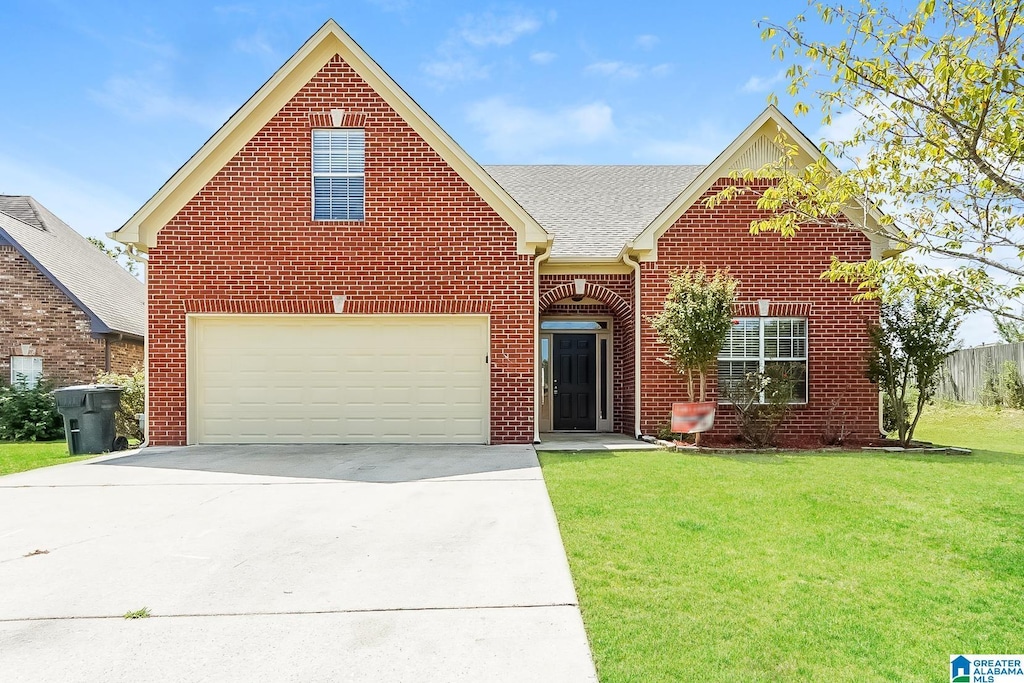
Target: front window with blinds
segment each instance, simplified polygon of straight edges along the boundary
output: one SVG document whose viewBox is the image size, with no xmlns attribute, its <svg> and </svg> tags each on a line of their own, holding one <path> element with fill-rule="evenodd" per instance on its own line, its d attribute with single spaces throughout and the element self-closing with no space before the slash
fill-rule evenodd
<svg viewBox="0 0 1024 683">
<path fill-rule="evenodd" d="M 718 356 L 718 380 L 720 401 L 727 402 L 730 396 L 737 397 L 744 394 L 750 384 L 744 380 L 751 374 L 771 376 L 783 374 L 794 381 L 792 403 L 807 403 L 807 320 L 802 318 L 741 318 L 735 320 L 729 335 Z M 763 388 L 757 398 L 762 402 L 766 401 Z"/>
<path fill-rule="evenodd" d="M 43 369 L 42 358 L 35 356 L 10 356 L 11 382 L 11 386 L 20 386 L 26 388 L 33 388 L 37 386 L 42 377 Z"/>
<path fill-rule="evenodd" d="M 318 220 L 364 220 L 364 174 L 365 138 L 363 128 L 313 129 L 312 149 L 313 193 L 313 219 Z"/>
</svg>

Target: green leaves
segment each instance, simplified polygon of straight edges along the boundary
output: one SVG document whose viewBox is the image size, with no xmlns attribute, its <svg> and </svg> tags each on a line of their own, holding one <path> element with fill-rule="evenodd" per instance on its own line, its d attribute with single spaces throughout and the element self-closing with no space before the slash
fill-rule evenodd
<svg viewBox="0 0 1024 683">
<path fill-rule="evenodd" d="M 698 269 L 689 269 L 670 275 L 669 290 L 662 312 L 650 319 L 658 338 L 668 349 L 665 361 L 687 376 L 689 400 L 694 401 L 693 374 L 697 373 L 700 379 L 700 400 L 705 401 L 704 391 L 707 373 L 716 363 L 718 354 L 732 327 L 732 309 L 738 282 L 725 271 L 716 271 L 711 275 L 702 267 Z"/>
<path fill-rule="evenodd" d="M 962 309 L 957 301 L 951 301 L 940 291 L 931 288 L 928 279 L 924 277 L 912 289 L 897 281 L 883 278 L 878 294 L 882 302 L 880 322 L 869 326 L 871 349 L 868 359 L 868 377 L 879 384 L 891 401 L 896 428 L 902 445 L 909 446 L 918 420 L 924 407 L 934 396 L 943 362 L 953 352 L 956 333 L 961 321 Z M 912 388 L 918 392 L 913 409 L 908 404 L 908 391 Z"/>
<path fill-rule="evenodd" d="M 809 222 L 848 225 L 851 217 L 873 215 L 861 226 L 880 242 L 888 240 L 923 255 L 952 259 L 951 273 L 936 271 L 940 283 L 958 294 L 971 289 L 977 308 L 1008 311 L 1005 302 L 1024 295 L 1024 114 L 1020 94 L 1024 89 L 1024 11 L 1019 0 L 924 0 L 910 10 L 874 0 L 861 0 L 854 5 L 816 2 L 817 24 L 800 15 L 785 25 L 759 22 L 777 57 L 786 60 L 782 47 L 799 55 L 787 70 L 788 91 L 803 98 L 793 109 L 798 116 L 809 112 L 809 94 L 821 102 L 823 124 L 844 132 L 821 145 L 836 157 L 841 173 L 822 160 L 802 163 L 785 141 L 775 141 L 785 150 L 777 162 L 741 175 L 752 182 L 718 199 L 719 203 L 749 191 L 759 195 L 758 206 L 773 215 L 751 223 L 752 233 L 775 232 L 791 237 Z M 846 38 L 834 41 L 814 40 L 814 34 L 832 22 L 846 27 Z M 770 189 L 755 181 L 772 180 Z"/>
</svg>

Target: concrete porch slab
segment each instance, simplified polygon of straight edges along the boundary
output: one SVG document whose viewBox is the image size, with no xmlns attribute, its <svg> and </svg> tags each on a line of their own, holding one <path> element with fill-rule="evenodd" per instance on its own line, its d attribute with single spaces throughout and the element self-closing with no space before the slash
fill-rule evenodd
<svg viewBox="0 0 1024 683">
<path fill-rule="evenodd" d="M 659 450 L 658 446 L 622 434 L 604 433 L 541 433 L 541 443 L 534 446 L 537 451 L 590 451 L 595 450 L 616 451 L 639 450 Z"/>
</svg>

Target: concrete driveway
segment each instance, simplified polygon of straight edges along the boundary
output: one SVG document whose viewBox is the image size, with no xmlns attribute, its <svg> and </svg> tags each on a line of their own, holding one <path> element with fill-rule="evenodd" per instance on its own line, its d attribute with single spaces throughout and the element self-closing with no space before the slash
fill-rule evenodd
<svg viewBox="0 0 1024 683">
<path fill-rule="evenodd" d="M 0 680 L 91 681 L 199 680 L 222 681 L 591 681 L 595 675 L 562 544 L 534 450 L 527 446 L 466 447 L 438 446 L 234 446 L 160 448 L 0 477 Z M 151 618 L 124 620 L 124 613 L 146 607 Z"/>
</svg>

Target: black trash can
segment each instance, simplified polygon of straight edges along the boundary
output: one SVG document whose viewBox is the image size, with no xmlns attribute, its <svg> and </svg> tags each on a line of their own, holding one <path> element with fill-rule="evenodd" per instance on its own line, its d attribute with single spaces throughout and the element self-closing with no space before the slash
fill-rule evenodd
<svg viewBox="0 0 1024 683">
<path fill-rule="evenodd" d="M 120 405 L 120 399 L 123 388 L 115 385 L 93 385 L 74 386 L 58 389 L 54 391 L 58 412 L 63 416 L 69 455 L 106 453 L 114 450 L 116 435 L 114 416 Z"/>
</svg>

